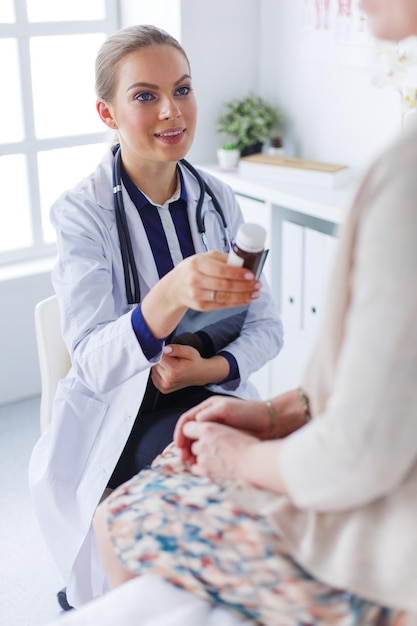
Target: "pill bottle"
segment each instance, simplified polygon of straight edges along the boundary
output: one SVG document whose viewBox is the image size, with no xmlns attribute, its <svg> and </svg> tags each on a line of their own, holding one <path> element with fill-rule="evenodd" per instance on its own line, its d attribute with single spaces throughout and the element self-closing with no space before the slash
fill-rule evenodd
<svg viewBox="0 0 417 626">
<path fill-rule="evenodd" d="M 264 248 L 266 237 L 266 230 L 260 225 L 253 223 L 242 223 L 239 228 L 230 250 L 228 260 L 228 264 L 236 266 L 244 267 L 252 271 L 258 279 L 262 269 L 263 261 L 265 257 L 264 252 Z"/>
</svg>

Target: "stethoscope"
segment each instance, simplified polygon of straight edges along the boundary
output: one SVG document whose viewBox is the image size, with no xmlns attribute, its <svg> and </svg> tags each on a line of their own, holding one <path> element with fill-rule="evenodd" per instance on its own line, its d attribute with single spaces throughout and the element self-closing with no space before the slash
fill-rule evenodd
<svg viewBox="0 0 417 626">
<path fill-rule="evenodd" d="M 112 172 L 112 180 L 114 204 L 118 234 L 120 242 L 121 253 L 124 272 L 124 279 L 128 304 L 134 304 L 140 302 L 140 294 L 139 279 L 133 251 L 132 243 L 128 227 L 122 194 L 121 153 L 120 144 L 113 148 L 114 158 Z M 200 193 L 196 208 L 196 221 L 198 230 L 205 248 L 208 252 L 206 236 L 205 218 L 208 213 L 214 213 L 221 228 L 224 251 L 229 251 L 230 243 L 227 224 L 224 214 L 219 202 L 214 193 L 195 168 L 185 159 L 181 159 L 180 163 L 190 171 L 197 181 L 200 189 Z M 213 203 L 214 209 L 210 209 L 203 214 L 202 210 L 205 194 L 209 195 Z"/>
</svg>

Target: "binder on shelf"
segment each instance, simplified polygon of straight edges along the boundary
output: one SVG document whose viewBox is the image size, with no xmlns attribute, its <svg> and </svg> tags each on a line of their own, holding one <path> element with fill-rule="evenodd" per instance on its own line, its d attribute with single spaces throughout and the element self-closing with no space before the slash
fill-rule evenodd
<svg viewBox="0 0 417 626">
<path fill-rule="evenodd" d="M 333 260 L 337 244 L 337 239 L 330 235 L 305 227 L 304 232 L 304 287 L 303 310 L 303 329 L 309 333 L 316 333 L 318 326 L 327 289 L 329 276 L 333 265 Z"/>
<path fill-rule="evenodd" d="M 297 330 L 301 330 L 302 326 L 303 284 L 303 259 L 304 255 L 303 248 L 303 227 L 297 224 L 284 220 L 282 223 L 282 235 L 281 248 L 282 252 L 281 263 L 281 315 L 285 328 Z"/>
<path fill-rule="evenodd" d="M 241 158 L 239 162 L 239 172 L 244 177 L 260 179 L 266 181 L 279 181 L 290 184 L 301 184 L 330 189 L 340 187 L 347 184 L 350 180 L 351 173 L 349 166 L 325 163 L 296 158 L 272 156 L 260 153 Z"/>
</svg>

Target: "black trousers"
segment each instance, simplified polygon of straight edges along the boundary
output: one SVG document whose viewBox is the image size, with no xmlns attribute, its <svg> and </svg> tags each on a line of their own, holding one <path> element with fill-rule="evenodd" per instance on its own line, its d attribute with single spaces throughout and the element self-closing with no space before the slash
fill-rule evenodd
<svg viewBox="0 0 417 626">
<path fill-rule="evenodd" d="M 190 387 L 165 395 L 157 391 L 149 378 L 146 392 L 131 432 L 108 484 L 109 488 L 113 489 L 129 479 L 154 460 L 172 440 L 175 427 L 181 414 L 214 394 L 203 387 Z"/>
</svg>

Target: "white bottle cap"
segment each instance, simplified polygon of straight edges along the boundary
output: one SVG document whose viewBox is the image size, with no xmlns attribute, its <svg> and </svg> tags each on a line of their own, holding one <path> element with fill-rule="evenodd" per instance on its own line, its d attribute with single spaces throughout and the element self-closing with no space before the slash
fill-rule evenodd
<svg viewBox="0 0 417 626">
<path fill-rule="evenodd" d="M 237 245 L 244 250 L 248 252 L 258 252 L 263 251 L 267 234 L 265 229 L 260 225 L 253 223 L 242 223 L 239 227 L 235 240 Z"/>
</svg>

